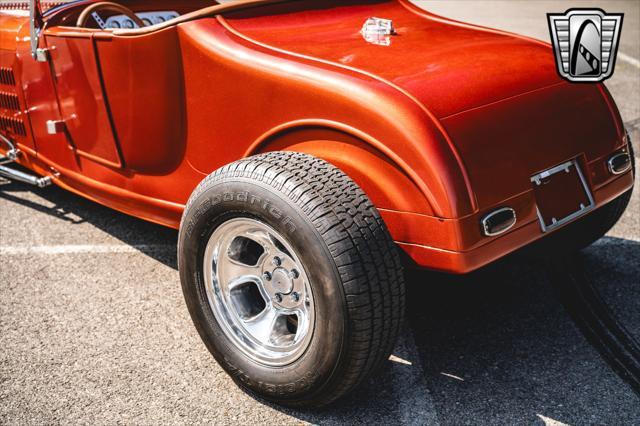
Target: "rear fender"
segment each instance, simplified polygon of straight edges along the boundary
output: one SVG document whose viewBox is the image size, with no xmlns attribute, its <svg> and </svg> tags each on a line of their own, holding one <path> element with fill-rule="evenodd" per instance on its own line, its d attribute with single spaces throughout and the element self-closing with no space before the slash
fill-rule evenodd
<svg viewBox="0 0 640 426">
<path fill-rule="evenodd" d="M 378 148 L 384 146 L 365 134 L 353 129 L 348 129 L 337 123 L 304 121 L 284 125 L 267 133 L 255 142 L 246 153 L 247 156 L 273 151 L 292 151 L 304 153 L 320 158 L 339 168 L 354 180 L 363 190 L 377 207 L 388 210 L 417 212 L 427 215 L 433 215 L 433 208 L 428 199 L 411 176 L 411 172 Z"/>
<path fill-rule="evenodd" d="M 437 120 L 415 99 L 399 88 L 379 77 L 350 67 L 309 58 L 257 44 L 213 18 L 183 24 L 179 27 L 185 79 L 185 95 L 187 99 L 187 159 L 194 169 L 206 174 L 242 156 L 284 147 L 306 151 L 327 159 L 345 170 L 351 170 L 353 178 L 364 188 L 368 187 L 371 199 L 385 201 L 377 206 L 406 207 L 403 211 L 427 214 L 442 218 L 454 218 L 468 215 L 475 210 L 475 201 L 460 158 L 456 154 L 456 150 Z M 332 129 L 356 138 L 348 143 L 341 139 L 330 144 L 331 136 L 309 133 L 308 127 Z M 295 129 L 304 128 L 307 136 L 294 135 L 298 140 L 280 139 Z M 408 190 L 390 183 L 408 182 L 420 191 Z M 381 181 L 369 178 L 374 169 L 386 173 Z M 346 154 L 346 150 L 359 148 L 361 154 L 356 161 L 351 159 L 353 152 Z M 256 141 L 249 150 L 246 141 Z M 330 145 L 336 149 L 328 150 L 322 145 Z M 305 145 L 291 147 L 304 141 Z M 368 152 L 364 147 L 374 148 Z"/>
</svg>

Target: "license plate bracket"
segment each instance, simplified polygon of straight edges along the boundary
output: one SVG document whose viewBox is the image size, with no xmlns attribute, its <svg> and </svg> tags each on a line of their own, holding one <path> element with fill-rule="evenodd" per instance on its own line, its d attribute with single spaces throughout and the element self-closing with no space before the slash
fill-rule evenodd
<svg viewBox="0 0 640 426">
<path fill-rule="evenodd" d="M 542 231 L 549 232 L 587 213 L 595 207 L 595 203 L 585 178 L 577 161 L 575 159 L 544 171 L 531 177 L 536 203 L 537 212 Z"/>
</svg>

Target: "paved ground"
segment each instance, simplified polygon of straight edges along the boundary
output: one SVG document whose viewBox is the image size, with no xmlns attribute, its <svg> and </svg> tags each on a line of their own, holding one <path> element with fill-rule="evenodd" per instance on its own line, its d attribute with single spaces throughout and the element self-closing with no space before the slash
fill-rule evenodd
<svg viewBox="0 0 640 426">
<path fill-rule="evenodd" d="M 408 319 L 398 346 L 385 371 L 361 391 L 335 408 L 317 412 L 287 411 L 255 400 L 240 391 L 210 357 L 192 326 L 181 296 L 175 257 L 175 232 L 122 215 L 55 188 L 37 191 L 20 184 L 0 183 L 0 423 L 197 423 L 446 424 L 640 424 L 640 400 L 637 393 L 638 344 L 640 334 L 640 197 L 637 191 L 629 211 L 610 235 L 576 258 L 555 262 L 522 254 L 473 275 L 456 278 L 422 272 L 410 272 Z M 460 19 L 470 17 L 535 35 L 547 11 L 562 11 L 570 6 L 549 2 L 472 2 L 433 5 Z M 629 62 L 620 62 L 610 86 L 628 122 L 640 116 L 640 71 Z M 611 1 L 605 9 L 626 11 L 625 31 L 637 34 L 640 3 L 614 5 Z M 625 37 L 621 50 L 633 58 L 639 58 L 638 44 Z M 640 131 L 634 131 L 634 140 L 640 140 Z"/>
</svg>

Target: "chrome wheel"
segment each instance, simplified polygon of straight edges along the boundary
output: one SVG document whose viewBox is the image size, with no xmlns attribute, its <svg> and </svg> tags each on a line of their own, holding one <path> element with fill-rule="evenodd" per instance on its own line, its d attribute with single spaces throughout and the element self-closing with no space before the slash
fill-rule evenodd
<svg viewBox="0 0 640 426">
<path fill-rule="evenodd" d="M 299 358 L 308 346 L 313 332 L 314 322 L 314 308 L 313 297 L 307 275 L 297 255 L 288 242 L 274 229 L 256 220 L 245 218 L 236 218 L 223 223 L 213 232 L 207 244 L 204 256 L 204 275 L 208 301 L 216 319 L 226 335 L 237 347 L 254 360 L 268 365 L 277 366 L 289 364 Z"/>
</svg>

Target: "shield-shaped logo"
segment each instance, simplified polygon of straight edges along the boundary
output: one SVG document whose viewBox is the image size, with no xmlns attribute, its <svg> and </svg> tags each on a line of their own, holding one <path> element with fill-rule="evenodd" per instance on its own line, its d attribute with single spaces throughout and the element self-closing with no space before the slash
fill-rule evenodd
<svg viewBox="0 0 640 426">
<path fill-rule="evenodd" d="M 608 14 L 599 9 L 571 9 L 563 14 L 548 14 L 548 21 L 555 54 L 558 71 L 563 78 L 573 82 L 600 82 L 610 77 L 613 73 L 622 24 L 623 14 Z"/>
</svg>

